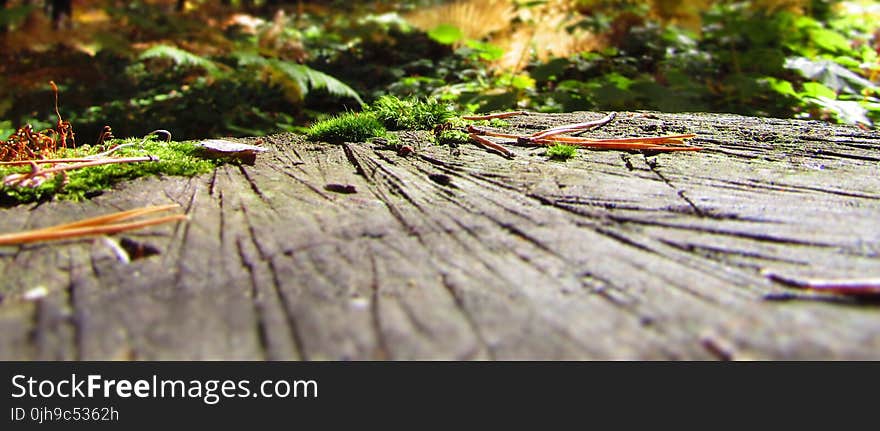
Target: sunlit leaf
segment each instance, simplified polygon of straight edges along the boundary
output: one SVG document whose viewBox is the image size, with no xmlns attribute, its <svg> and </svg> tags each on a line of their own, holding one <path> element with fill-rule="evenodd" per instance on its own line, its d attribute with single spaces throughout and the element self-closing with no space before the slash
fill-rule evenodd
<svg viewBox="0 0 880 431">
<path fill-rule="evenodd" d="M 818 46 L 826 51 L 835 52 L 845 52 L 851 50 L 850 42 L 846 37 L 835 31 L 823 28 L 810 29 L 809 34 L 812 41 Z"/>
<path fill-rule="evenodd" d="M 463 33 L 459 28 L 449 24 L 440 24 L 428 32 L 428 36 L 439 43 L 447 45 L 450 45 L 457 42 L 463 38 Z"/>
<path fill-rule="evenodd" d="M 816 82 L 808 82 L 803 84 L 803 88 L 804 90 L 802 94 L 804 97 L 819 98 L 821 97 L 834 99 L 837 95 L 834 90 L 820 83 Z"/>
<path fill-rule="evenodd" d="M 797 92 L 795 91 L 791 82 L 771 77 L 766 77 L 762 80 L 767 83 L 770 88 L 777 93 L 788 96 L 797 97 Z"/>
<path fill-rule="evenodd" d="M 488 43 L 472 40 L 466 42 L 467 46 L 476 51 L 476 52 L 481 59 L 488 61 L 495 61 L 501 59 L 504 55 L 504 49 L 495 45 Z"/>
</svg>

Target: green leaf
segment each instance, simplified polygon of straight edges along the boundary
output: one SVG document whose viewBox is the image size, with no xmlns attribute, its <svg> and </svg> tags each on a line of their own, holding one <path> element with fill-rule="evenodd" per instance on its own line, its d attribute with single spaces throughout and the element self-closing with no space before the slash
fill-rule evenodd
<svg viewBox="0 0 880 431">
<path fill-rule="evenodd" d="M 629 90 L 634 81 L 627 77 L 615 72 L 607 74 L 604 79 L 611 83 L 617 88 L 621 90 Z"/>
<path fill-rule="evenodd" d="M 820 48 L 832 52 L 847 52 L 851 50 L 851 46 L 849 40 L 838 32 L 823 28 L 815 28 L 809 30 L 810 39 Z"/>
<path fill-rule="evenodd" d="M 472 40 L 467 40 L 466 45 L 475 51 L 480 58 L 487 61 L 495 61 L 501 59 L 504 55 L 504 50 L 498 46 L 488 43 Z"/>
<path fill-rule="evenodd" d="M 449 45 L 456 43 L 464 37 L 463 33 L 458 27 L 448 24 L 441 24 L 436 27 L 427 33 L 430 38 L 442 44 Z"/>
<path fill-rule="evenodd" d="M 819 98 L 823 97 L 833 99 L 835 99 L 837 95 L 834 90 L 820 83 L 814 82 L 808 82 L 803 84 L 804 91 L 802 92 L 802 96 L 806 97 L 815 98 Z"/>
<path fill-rule="evenodd" d="M 527 74 L 520 74 L 514 75 L 510 74 L 506 74 L 499 79 L 499 83 L 502 85 L 509 86 L 519 90 L 523 90 L 535 88 L 536 81 Z"/>
<path fill-rule="evenodd" d="M 3 120 L 5 121 L 0 121 L 0 141 L 4 141 L 16 131 L 12 126 L 11 121 L 7 120 Z"/>
<path fill-rule="evenodd" d="M 777 93 L 782 95 L 796 97 L 798 96 L 792 85 L 789 81 L 779 79 L 772 77 L 766 77 L 762 80 L 768 84 L 771 89 Z"/>
</svg>

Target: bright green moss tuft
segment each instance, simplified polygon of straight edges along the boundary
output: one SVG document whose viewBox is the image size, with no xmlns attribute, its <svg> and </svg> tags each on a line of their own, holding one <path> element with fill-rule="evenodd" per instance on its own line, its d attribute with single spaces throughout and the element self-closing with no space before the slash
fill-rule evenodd
<svg viewBox="0 0 880 431">
<path fill-rule="evenodd" d="M 115 184 L 121 181 L 151 175 L 192 176 L 209 172 L 216 166 L 223 163 L 223 159 L 211 160 L 200 157 L 198 147 L 188 142 L 179 142 L 149 141 L 144 144 L 123 148 L 113 153 L 111 157 L 135 157 L 151 155 L 158 158 L 159 161 L 104 165 L 84 168 L 67 171 L 67 184 L 63 175 L 56 175 L 36 188 L 0 186 L 0 202 L 7 204 L 24 203 L 48 199 L 54 197 L 67 200 L 81 200 L 89 196 L 111 188 Z M 67 149 L 57 157 L 82 157 L 101 152 L 96 148 Z M 0 166 L 0 178 L 10 174 L 30 171 L 30 166 Z M 141 138 L 114 142 L 121 144 L 139 143 Z"/>
<path fill-rule="evenodd" d="M 556 144 L 550 147 L 549 147 L 546 154 L 552 159 L 557 160 L 564 161 L 574 157 L 576 155 L 577 149 L 576 147 L 562 144 Z"/>
<path fill-rule="evenodd" d="M 469 142 L 469 135 L 465 132 L 461 130 L 455 129 L 448 129 L 441 131 L 437 137 L 437 142 L 442 145 L 453 145 L 451 146 L 461 145 L 465 144 Z"/>
<path fill-rule="evenodd" d="M 457 116 L 450 105 L 432 99 L 420 100 L 414 98 L 408 99 L 400 99 L 396 97 L 387 95 L 379 98 L 368 108 L 384 126 L 391 130 L 431 130 L 436 126 L 444 123 Z"/>
<path fill-rule="evenodd" d="M 355 142 L 362 142 L 371 138 L 385 136 L 387 132 L 385 128 L 372 112 L 348 112 L 313 124 L 309 129 L 307 134 L 310 140 L 317 141 L 323 141 L 332 143 Z"/>
</svg>

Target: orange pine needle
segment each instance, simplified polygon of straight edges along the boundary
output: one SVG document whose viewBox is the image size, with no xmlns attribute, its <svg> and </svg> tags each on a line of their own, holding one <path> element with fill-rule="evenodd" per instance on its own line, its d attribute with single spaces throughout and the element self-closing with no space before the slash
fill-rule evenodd
<svg viewBox="0 0 880 431">
<path fill-rule="evenodd" d="M 86 219 L 76 222 L 16 233 L 0 235 L 0 245 L 18 245 L 36 242 L 87 237 L 117 233 L 170 222 L 186 220 L 189 218 L 184 214 L 170 215 L 151 219 L 120 223 L 111 223 L 113 222 L 123 220 L 156 212 L 164 211 L 178 207 L 178 205 L 163 205 L 132 210 Z"/>
<path fill-rule="evenodd" d="M 505 157 L 509 158 L 513 158 L 514 154 L 509 150 L 501 145 L 493 142 L 476 134 L 471 133 L 473 134 L 469 134 L 470 139 L 484 147 L 492 151 L 499 153 Z"/>
</svg>

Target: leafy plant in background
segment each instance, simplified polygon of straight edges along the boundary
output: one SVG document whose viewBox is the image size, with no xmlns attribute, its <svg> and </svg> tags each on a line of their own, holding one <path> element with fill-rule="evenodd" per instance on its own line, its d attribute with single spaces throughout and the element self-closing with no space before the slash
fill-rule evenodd
<svg viewBox="0 0 880 431">
<path fill-rule="evenodd" d="M 458 104 L 461 109 L 481 111 L 522 108 L 544 111 L 651 109 L 665 111 L 715 111 L 784 117 L 825 118 L 868 125 L 878 120 L 877 86 L 868 77 L 878 71 L 877 53 L 869 43 L 877 24 L 845 14 L 835 15 L 828 6 L 811 5 L 812 17 L 768 2 L 718 2 L 695 19 L 679 19 L 693 27 L 689 29 L 655 20 L 658 15 L 676 17 L 675 8 L 657 12 L 658 2 L 611 2 L 613 7 L 599 8 L 594 1 L 590 13 L 576 27 L 604 33 L 609 45 L 602 50 L 530 63 L 526 74 L 492 70 L 489 62 L 500 55 L 497 47 L 482 41 L 463 40 L 461 32 L 443 23 L 427 33 L 439 43 L 460 45 L 451 56 L 441 59 L 432 74 L 405 77 L 389 88 L 395 94 L 435 95 Z"/>
<path fill-rule="evenodd" d="M 302 126 L 325 114 L 349 110 L 388 94 L 405 100 L 435 98 L 461 112 L 524 109 L 539 111 L 606 110 L 719 111 L 783 117 L 815 118 L 866 124 L 880 120 L 876 23 L 863 13 L 837 13 L 836 1 L 789 1 L 757 0 L 744 2 L 636 0 L 551 0 L 536 2 L 493 0 L 492 7 L 480 5 L 494 17 L 489 28 L 458 27 L 424 11 L 441 1 L 334 2 L 332 8 L 306 1 L 293 15 L 275 14 L 268 1 L 255 8 L 225 8 L 218 2 L 190 2 L 191 12 L 168 14 L 170 2 L 99 3 L 109 19 L 97 30 L 83 23 L 68 46 L 26 43 L 0 53 L 0 134 L 30 121 L 37 130 L 50 126 L 51 114 L 46 75 L 60 84 L 65 97 L 64 111 L 84 143 L 110 123 L 118 136 L 140 135 L 156 128 L 171 129 L 179 138 L 227 135 L 259 135 L 279 131 L 303 131 Z M 549 9 L 566 14 L 558 38 L 571 41 L 575 35 L 592 34 L 593 48 L 573 49 L 557 58 L 542 58 L 539 48 L 547 41 L 522 30 L 539 28 L 549 36 L 558 29 L 536 18 Z M 0 19 L 23 28 L 24 16 L 3 10 Z M 510 67 L 511 43 L 527 48 Z M 420 30 L 404 18 L 421 15 Z"/>
<path fill-rule="evenodd" d="M 103 43 L 114 37 L 96 32 L 92 46 L 99 50 L 91 58 L 80 51 L 66 50 L 30 53 L 34 60 L 7 63 L 11 69 L 20 68 L 24 77 L 40 63 L 66 65 L 82 72 L 73 73 L 61 72 L 62 89 L 70 101 L 65 109 L 81 136 L 96 136 L 105 124 L 111 124 L 117 136 L 139 135 L 159 127 L 172 130 L 176 137 L 185 138 L 225 135 L 259 135 L 275 131 L 295 130 L 309 117 L 305 109 L 310 100 L 332 100 L 336 108 L 361 106 L 362 100 L 355 90 L 332 76 L 301 63 L 307 55 L 299 48 L 301 34 L 289 25 L 294 20 L 279 13 L 273 21 L 256 20 L 257 24 L 249 31 L 239 32 L 233 25 L 223 35 L 183 15 L 156 16 L 158 8 L 145 3 L 135 2 L 121 8 L 107 7 L 108 13 L 136 31 L 126 36 L 128 43 L 165 37 L 191 39 L 176 46 L 148 41 L 149 49 L 116 49 L 117 45 Z M 14 102 L 5 112 L 14 124 L 30 123 L 37 127 L 38 119 L 47 117 L 45 91 L 11 85 L 0 91 L 0 98 Z M 0 116 L 4 110 L 0 100 Z"/>
</svg>

